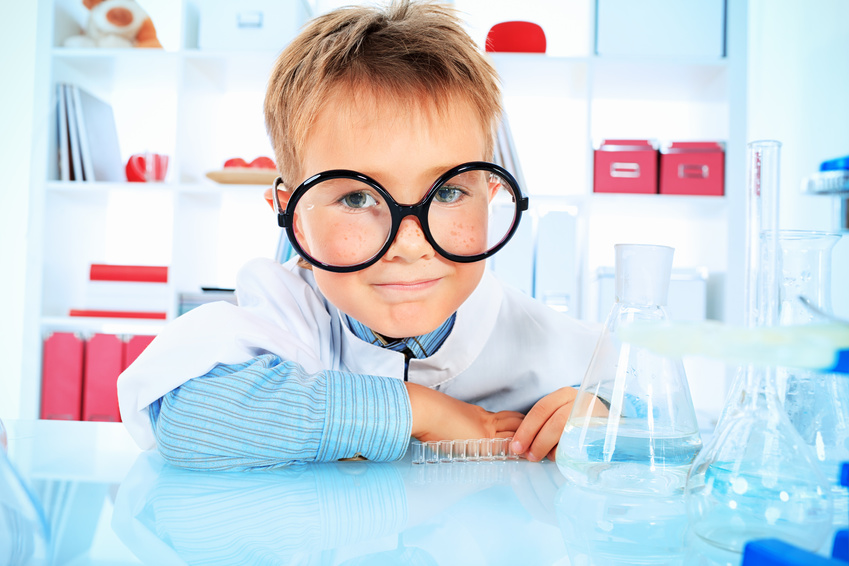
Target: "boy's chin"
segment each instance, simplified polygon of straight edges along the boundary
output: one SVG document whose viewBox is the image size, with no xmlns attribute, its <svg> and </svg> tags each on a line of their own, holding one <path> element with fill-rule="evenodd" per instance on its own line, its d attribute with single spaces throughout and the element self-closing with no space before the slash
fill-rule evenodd
<svg viewBox="0 0 849 566">
<path fill-rule="evenodd" d="M 431 314 L 426 320 L 419 316 L 417 320 L 403 321 L 399 321 L 392 323 L 387 323 L 387 321 L 378 321 L 373 325 L 368 325 L 371 329 L 386 338 L 405 338 L 424 335 L 434 331 L 446 321 L 450 314 L 441 319 L 437 316 L 435 317 Z"/>
</svg>

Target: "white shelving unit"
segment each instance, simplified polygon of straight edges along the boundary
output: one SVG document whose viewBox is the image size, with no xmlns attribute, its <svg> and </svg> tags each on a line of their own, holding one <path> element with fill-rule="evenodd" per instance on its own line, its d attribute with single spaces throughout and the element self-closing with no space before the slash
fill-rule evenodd
<svg viewBox="0 0 849 566">
<path fill-rule="evenodd" d="M 593 38 L 588 36 L 564 55 L 492 54 L 503 83 L 507 110 L 532 206 L 550 207 L 557 201 L 577 210 L 576 238 L 578 248 L 577 314 L 585 316 L 594 300 L 592 278 L 597 268 L 613 265 L 613 245 L 617 243 L 653 243 L 676 247 L 675 268 L 705 268 L 711 275 L 708 317 L 724 318 L 740 308 L 732 306 L 738 299 L 736 274 L 726 286 L 726 274 L 742 265 L 742 253 L 731 237 L 732 219 L 742 220 L 745 142 L 746 82 L 745 5 L 729 6 L 726 57 L 606 57 L 593 55 Z M 725 197 L 701 196 L 593 194 L 593 150 L 603 139 L 652 139 L 660 143 L 676 141 L 723 141 L 726 147 Z M 580 22 L 542 23 L 548 35 L 550 29 L 573 34 Z M 595 29 L 593 20 L 586 27 Z"/>
<path fill-rule="evenodd" d="M 154 19 L 163 49 L 78 49 L 61 46 L 66 38 L 79 32 L 87 14 L 78 0 L 41 0 L 36 59 L 42 72 L 37 74 L 31 197 L 31 265 L 38 266 L 26 277 L 32 300 L 26 305 L 25 351 L 40 353 L 42 337 L 52 331 L 74 331 L 86 336 L 99 331 L 116 334 L 156 334 L 164 321 L 68 317 L 70 309 L 84 307 L 89 265 L 93 263 L 169 265 L 170 318 L 176 317 L 179 292 L 199 292 L 201 287 L 233 287 L 238 268 L 253 256 L 274 256 L 279 232 L 275 217 L 263 198 L 264 185 L 220 185 L 206 178 L 206 172 L 221 169 L 226 158 L 241 157 L 249 161 L 258 156 L 274 156 L 263 125 L 262 106 L 267 77 L 278 51 L 202 51 L 198 49 L 199 3 L 195 0 L 148 0 L 142 3 Z M 113 106 L 123 164 L 133 154 L 148 151 L 169 155 L 169 169 L 164 183 L 65 182 L 59 181 L 56 84 L 73 83 Z M 40 397 L 40 355 L 25 359 L 21 387 L 21 418 L 37 417 Z M 288 40 L 281 36 L 281 49 Z"/>
<path fill-rule="evenodd" d="M 31 193 L 31 249 L 37 269 L 26 277 L 36 299 L 27 303 L 25 351 L 40 352 L 42 335 L 52 330 L 124 333 L 156 333 L 162 322 L 68 318 L 68 310 L 81 305 L 91 262 L 168 265 L 175 312 L 177 294 L 205 286 L 230 287 L 239 266 L 254 256 L 273 256 L 279 232 L 273 215 L 262 198 L 263 186 L 216 185 L 204 173 L 220 168 L 227 158 L 273 155 L 264 128 L 262 105 L 267 77 L 277 52 L 213 52 L 197 50 L 198 0 L 159 2 L 154 19 L 166 50 L 68 49 L 60 46 L 65 37 L 78 31 L 78 0 L 39 0 L 39 10 L 54 17 L 42 19 L 38 33 L 36 104 L 35 144 Z M 734 207 L 742 205 L 745 135 L 745 9 L 729 7 L 727 58 L 714 60 L 604 58 L 592 55 L 593 0 L 577 0 L 557 13 L 572 26 L 550 41 L 559 51 L 546 55 L 498 54 L 493 57 L 504 84 L 505 103 L 533 208 L 531 224 L 552 210 L 574 214 L 574 241 L 564 243 L 578 313 L 588 303 L 593 269 L 614 263 L 612 244 L 622 241 L 660 243 L 676 246 L 676 266 L 702 266 L 718 276 L 740 268 L 743 253 L 729 239 Z M 656 195 L 592 195 L 592 144 L 603 138 L 629 137 L 675 141 L 708 139 L 726 141 L 726 197 L 675 197 Z M 58 182 L 55 85 L 60 82 L 75 83 L 113 106 L 124 162 L 133 153 L 152 151 L 170 155 L 169 171 L 164 184 Z M 41 362 L 34 355 L 25 361 L 21 393 L 21 417 L 38 416 Z M 716 305 L 718 317 L 729 311 L 731 277 L 726 277 L 725 301 Z M 475 9 L 474 2 L 457 2 L 461 11 Z M 486 6 L 488 18 L 498 11 Z"/>
</svg>

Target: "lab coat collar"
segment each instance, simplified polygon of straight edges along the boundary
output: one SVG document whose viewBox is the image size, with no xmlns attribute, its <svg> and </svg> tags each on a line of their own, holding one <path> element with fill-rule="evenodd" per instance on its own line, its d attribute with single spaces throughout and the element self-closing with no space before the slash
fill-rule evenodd
<svg viewBox="0 0 849 566">
<path fill-rule="evenodd" d="M 442 385 L 469 367 L 481 353 L 494 328 L 502 300 L 502 289 L 488 269 L 473 293 L 458 309 L 453 329 L 436 353 L 426 358 L 410 360 L 407 376 L 409 381 L 430 387 Z M 343 322 L 345 315 L 336 309 L 342 329 L 342 365 L 355 373 L 384 375 L 404 379 L 404 354 L 371 344 L 359 338 Z"/>
</svg>

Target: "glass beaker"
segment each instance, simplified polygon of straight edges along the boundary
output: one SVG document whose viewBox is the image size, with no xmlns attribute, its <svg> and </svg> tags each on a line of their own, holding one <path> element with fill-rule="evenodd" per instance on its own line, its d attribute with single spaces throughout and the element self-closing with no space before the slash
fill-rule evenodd
<svg viewBox="0 0 849 566">
<path fill-rule="evenodd" d="M 693 531 L 701 538 L 718 547 L 740 553 L 748 540 L 759 538 L 779 538 L 808 549 L 817 549 L 830 531 L 832 507 L 827 483 L 816 465 L 810 452 L 787 417 L 778 396 L 776 367 L 757 367 L 750 365 L 740 368 L 719 422 L 709 443 L 696 458 L 687 480 L 687 509 Z M 750 327 L 778 324 L 777 251 L 779 142 L 765 141 L 748 144 L 747 227 L 745 289 L 745 324 Z"/>
<path fill-rule="evenodd" d="M 849 490 L 839 485 L 840 464 L 849 460 L 849 379 L 843 376 L 795 368 L 779 368 L 779 381 L 785 409 L 789 418 L 802 438 L 811 449 L 823 473 L 832 485 L 835 524 L 845 524 L 849 515 Z M 841 237 L 838 233 L 817 231 L 781 230 L 780 236 L 781 277 L 780 325 L 799 325 L 830 322 L 826 315 L 831 315 L 831 250 Z M 819 313 L 800 300 L 803 296 Z"/>
<path fill-rule="evenodd" d="M 625 323 L 668 320 L 665 308 L 674 250 L 666 246 L 619 244 L 615 246 L 616 257 L 615 270 L 616 300 L 607 319 L 559 442 L 556 461 L 563 475 L 577 482 L 615 491 L 660 494 L 682 492 L 688 468 L 701 447 L 699 430 L 682 361 L 658 355 L 646 349 L 621 342 L 617 337 L 618 329 Z"/>
</svg>

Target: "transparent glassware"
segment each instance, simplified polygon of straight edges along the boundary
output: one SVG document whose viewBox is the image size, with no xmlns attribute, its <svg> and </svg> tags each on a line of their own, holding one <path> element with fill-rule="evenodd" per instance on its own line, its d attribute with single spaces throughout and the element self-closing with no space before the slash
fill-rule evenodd
<svg viewBox="0 0 849 566">
<path fill-rule="evenodd" d="M 849 490 L 839 485 L 840 463 L 849 460 L 849 380 L 844 376 L 794 368 L 779 368 L 779 393 L 783 393 L 784 407 L 790 420 L 802 438 L 810 447 L 823 473 L 831 483 L 834 508 L 834 523 L 844 525 L 849 519 Z M 780 251 L 781 263 L 779 320 L 781 325 L 800 325 L 830 322 L 826 315 L 832 315 L 831 298 L 831 253 L 841 234 L 819 231 L 782 231 L 780 233 Z M 798 297 L 806 297 L 808 304 L 803 303 Z"/>
<path fill-rule="evenodd" d="M 832 507 L 828 484 L 815 462 L 812 454 L 787 417 L 778 395 L 776 367 L 740 367 L 716 429 L 708 444 L 695 459 L 687 481 L 687 510 L 692 530 L 711 545 L 740 553 L 747 541 L 758 538 L 779 538 L 807 549 L 818 549 L 831 529 Z M 749 143 L 748 155 L 745 323 L 748 327 L 770 326 L 778 323 L 779 284 L 777 279 L 778 173 L 781 143 L 772 141 Z"/>
<path fill-rule="evenodd" d="M 0 451 L 0 564 L 21 565 L 51 564 L 49 531 L 43 510 L 38 500 L 9 460 L 4 446 Z M 5 431 L 0 422 L 0 430 L 5 440 Z"/>
<path fill-rule="evenodd" d="M 555 510 L 560 531 L 571 564 L 592 564 L 596 566 L 623 566 L 646 565 L 669 566 L 692 566 L 687 560 L 687 532 L 688 528 L 685 501 L 682 495 L 651 496 L 641 493 L 620 493 L 601 490 L 566 482 L 558 490 L 555 500 Z"/>
<path fill-rule="evenodd" d="M 614 491 L 659 494 L 682 493 L 688 469 L 702 444 L 687 380 L 681 360 L 658 355 L 646 349 L 621 342 L 616 336 L 620 327 L 628 323 L 667 320 L 666 303 L 674 249 L 666 246 L 620 244 L 615 246 L 616 258 L 615 270 L 616 300 L 607 319 L 558 445 L 556 462 L 564 476 L 576 482 Z"/>
</svg>

